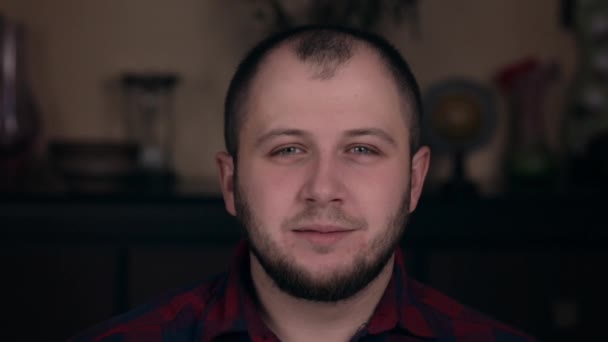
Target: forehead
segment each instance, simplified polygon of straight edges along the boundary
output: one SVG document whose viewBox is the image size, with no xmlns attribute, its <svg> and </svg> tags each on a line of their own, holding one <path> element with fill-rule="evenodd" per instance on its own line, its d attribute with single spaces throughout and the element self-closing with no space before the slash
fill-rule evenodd
<svg viewBox="0 0 608 342">
<path fill-rule="evenodd" d="M 257 74 L 251 84 L 247 104 L 246 116 L 242 126 L 262 130 L 272 126 L 297 126 L 296 128 L 316 127 L 325 125 L 329 128 L 333 127 L 330 123 L 349 126 L 344 128 L 361 128 L 358 126 L 382 125 L 407 129 L 406 115 L 405 111 L 409 110 L 390 72 L 376 53 L 363 46 L 355 46 L 351 58 L 339 64 L 320 65 L 317 63 L 300 60 L 289 47 L 282 47 L 270 53 L 261 64 Z M 330 77 L 319 77 L 320 73 L 327 76 L 326 67 L 332 68 Z"/>
<path fill-rule="evenodd" d="M 296 52 L 296 43 L 288 42 L 270 52 L 261 62 L 256 75 L 252 81 L 254 88 L 272 85 L 289 80 L 291 82 L 316 80 L 321 81 L 341 80 L 351 77 L 366 78 L 368 82 L 381 83 L 385 86 L 397 86 L 388 68 L 378 53 L 360 42 L 353 42 L 350 57 L 343 58 L 339 56 L 330 57 L 323 52 L 319 52 L 317 56 L 299 57 Z"/>
</svg>

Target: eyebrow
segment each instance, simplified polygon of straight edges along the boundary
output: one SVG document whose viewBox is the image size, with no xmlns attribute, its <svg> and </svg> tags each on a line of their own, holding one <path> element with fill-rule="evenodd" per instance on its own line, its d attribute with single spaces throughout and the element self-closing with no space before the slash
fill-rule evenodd
<svg viewBox="0 0 608 342">
<path fill-rule="evenodd" d="M 274 129 L 264 134 L 257 139 L 254 146 L 259 146 L 263 144 L 267 141 L 277 137 L 284 136 L 293 136 L 306 137 L 311 135 L 303 130 L 295 129 L 289 129 L 277 128 L 279 129 Z"/>
<path fill-rule="evenodd" d="M 359 129 L 355 129 L 346 131 L 346 137 L 372 136 L 377 137 L 393 146 L 397 146 L 395 139 L 388 133 L 381 129 L 377 128 L 363 128 Z"/>
<path fill-rule="evenodd" d="M 395 139 L 389 134 L 383 130 L 378 128 L 360 128 L 346 131 L 344 135 L 349 138 L 364 136 L 373 136 L 379 138 L 384 141 L 393 146 L 397 146 Z M 256 141 L 255 146 L 259 146 L 272 139 L 277 137 L 284 136 L 309 137 L 311 134 L 305 131 L 298 129 L 293 129 L 277 128 L 279 129 L 274 129 L 266 133 L 259 137 Z"/>
</svg>

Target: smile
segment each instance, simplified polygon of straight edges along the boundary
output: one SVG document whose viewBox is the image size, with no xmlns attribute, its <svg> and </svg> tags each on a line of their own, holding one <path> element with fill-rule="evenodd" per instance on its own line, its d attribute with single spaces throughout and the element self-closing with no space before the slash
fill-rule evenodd
<svg viewBox="0 0 608 342">
<path fill-rule="evenodd" d="M 319 246 L 330 246 L 335 244 L 355 232 L 357 230 L 332 227 L 305 227 L 307 228 L 296 229 L 292 231 L 297 237 L 305 240 L 311 244 Z"/>
</svg>

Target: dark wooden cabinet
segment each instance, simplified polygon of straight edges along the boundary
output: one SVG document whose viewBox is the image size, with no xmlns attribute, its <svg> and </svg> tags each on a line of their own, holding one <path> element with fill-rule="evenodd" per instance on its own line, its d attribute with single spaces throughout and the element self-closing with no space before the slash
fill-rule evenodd
<svg viewBox="0 0 608 342">
<path fill-rule="evenodd" d="M 195 196 L 171 196 L 115 195 L 107 196 L 22 195 L 0 197 L 0 266 L 3 276 L 5 329 L 0 330 L 0 340 L 63 340 L 89 326 L 142 303 L 170 289 L 187 285 L 227 269 L 230 264 L 235 245 L 241 235 L 234 219 L 226 213 L 221 199 Z M 529 198 L 473 199 L 450 199 L 424 198 L 412 219 L 402 242 L 411 275 L 468 305 L 548 341 L 569 341 L 600 336 L 602 309 L 608 306 L 608 297 L 604 295 L 608 282 L 603 270 L 608 262 L 608 221 L 605 210 L 608 201 L 601 198 L 533 197 Z"/>
</svg>

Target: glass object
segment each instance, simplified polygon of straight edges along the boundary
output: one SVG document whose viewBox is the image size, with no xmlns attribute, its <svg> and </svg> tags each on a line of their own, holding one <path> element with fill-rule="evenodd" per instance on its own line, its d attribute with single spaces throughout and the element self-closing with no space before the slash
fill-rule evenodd
<svg viewBox="0 0 608 342">
<path fill-rule="evenodd" d="M 172 113 L 173 93 L 178 80 L 176 74 L 144 73 L 128 73 L 123 75 L 122 81 L 126 94 L 128 112 L 126 116 L 130 139 L 139 146 L 138 159 L 139 172 L 133 181 L 145 182 L 147 186 L 166 186 L 174 182 L 173 155 L 173 149 L 175 137 L 175 121 Z"/>
<path fill-rule="evenodd" d="M 24 29 L 19 23 L 0 17 L 0 190 L 17 190 L 22 187 L 25 176 L 27 166 L 39 129 L 38 113 L 27 83 L 24 50 Z"/>
<path fill-rule="evenodd" d="M 510 133 L 506 164 L 509 190 L 516 192 L 552 191 L 555 187 L 557 167 L 555 157 L 547 144 L 544 111 L 544 105 L 545 95 L 548 89 L 557 79 L 559 75 L 559 66 L 554 63 L 542 63 L 533 58 L 529 58 L 508 65 L 501 69 L 497 76 L 497 82 L 501 87 L 507 99 L 510 113 Z"/>
<path fill-rule="evenodd" d="M 603 193 L 608 187 L 608 168 L 606 162 L 607 150 L 601 150 L 598 146 L 605 148 L 608 135 L 608 2 L 604 0 L 586 0 L 577 2 L 573 14 L 574 21 L 573 32 L 576 39 L 577 51 L 576 71 L 569 89 L 562 134 L 565 142 L 565 172 L 564 185 L 566 190 L 573 193 L 596 194 Z"/>
</svg>

